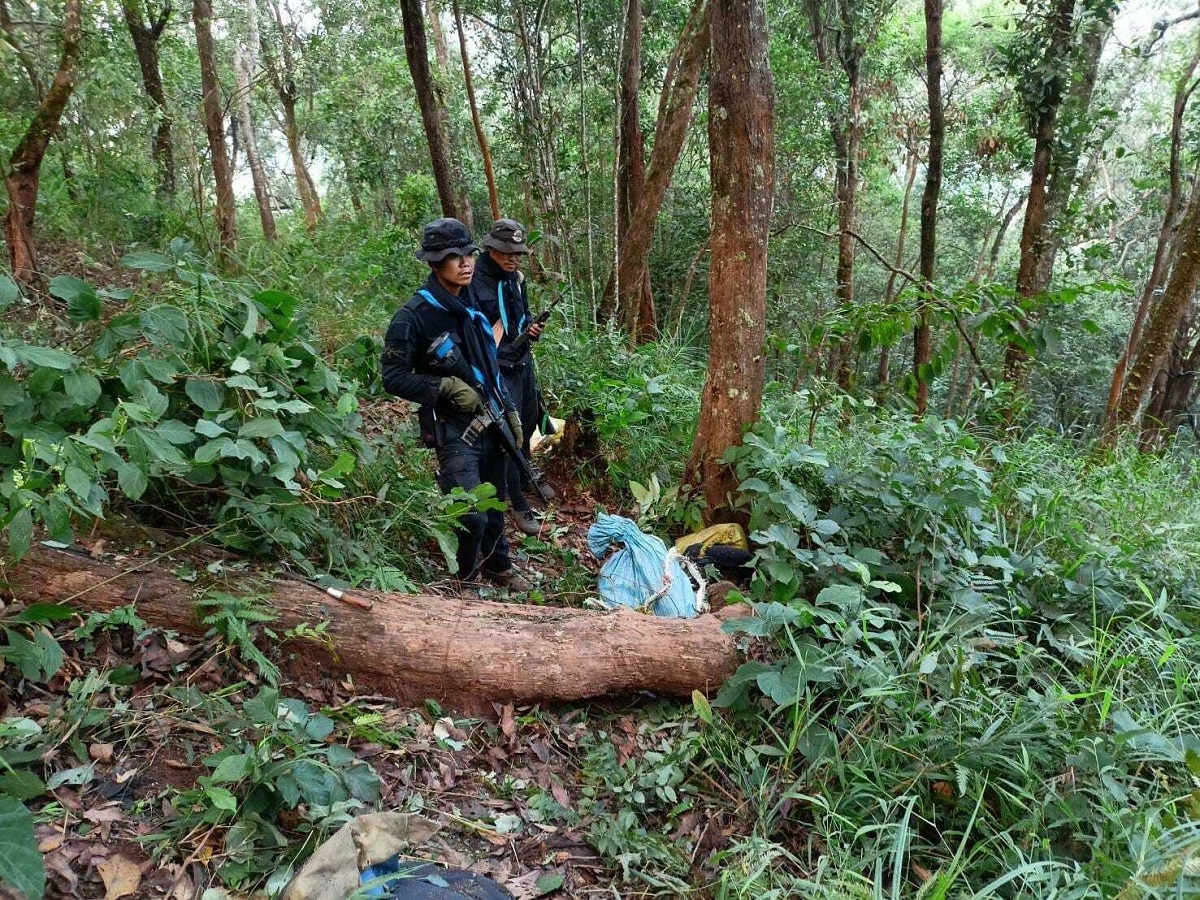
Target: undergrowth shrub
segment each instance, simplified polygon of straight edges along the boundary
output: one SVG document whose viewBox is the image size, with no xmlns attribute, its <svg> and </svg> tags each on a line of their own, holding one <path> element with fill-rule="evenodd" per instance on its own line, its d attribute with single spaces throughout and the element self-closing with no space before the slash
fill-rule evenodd
<svg viewBox="0 0 1200 900">
<path fill-rule="evenodd" d="M 975 897 L 1072 898 L 1189 896 L 1200 890 L 1200 694 L 1193 675 L 1200 663 L 1196 472 L 1185 456 L 1152 460 L 1133 453 L 1092 460 L 1062 438 L 1038 434 L 998 443 L 953 424 L 850 409 L 851 428 L 832 415 L 814 421 L 796 404 L 770 414 L 731 456 L 749 505 L 756 572 L 747 594 L 758 615 L 728 624 L 753 653 L 710 704 L 698 695 L 693 710 L 700 726 L 684 783 L 715 782 L 739 822 L 732 839 L 701 863 L 717 897 Z M 688 846 L 639 838 L 673 822 L 629 797 L 603 820 L 592 841 L 626 870 L 626 877 L 666 894 L 688 868 Z M 644 753 L 605 776 L 654 770 Z"/>
<path fill-rule="evenodd" d="M 65 300 L 80 329 L 70 350 L 32 342 L 9 332 L 0 341 L 0 424 L 1 495 L 7 508 L 0 521 L 7 531 L 9 552 L 18 559 L 28 547 L 37 522 L 56 540 L 70 542 L 74 523 L 102 516 L 114 500 L 114 492 L 146 509 L 166 509 L 176 524 L 209 526 L 220 542 L 242 550 L 305 556 L 318 521 L 320 505 L 343 495 L 345 478 L 370 451 L 360 435 L 355 385 L 334 372 L 315 350 L 296 296 L 222 278 L 206 270 L 185 242 L 175 241 L 170 255 L 139 251 L 125 259 L 128 265 L 165 276 L 150 300 L 132 305 L 101 323 L 101 297 L 89 284 L 64 276 L 55 279 L 50 290 Z"/>
<path fill-rule="evenodd" d="M 582 327 L 574 330 L 556 328 L 553 320 L 538 345 L 537 356 L 541 379 L 553 412 L 578 424 L 599 446 L 600 458 L 588 461 L 590 470 L 580 474 L 605 477 L 621 492 L 628 491 L 630 481 L 649 486 L 652 476 L 664 485 L 679 481 L 694 431 L 704 373 L 703 355 L 685 344 L 653 343 L 631 348 L 624 337 L 615 332 Z"/>
<path fill-rule="evenodd" d="M 1134 464 L 1124 457 L 1093 469 L 1060 442 L 1041 437 L 990 446 L 949 422 L 885 419 L 857 423 L 852 436 L 825 436 L 823 453 L 800 444 L 786 429 L 763 425 L 733 454 L 750 497 L 758 573 L 751 587 L 759 617 L 734 625 L 741 632 L 770 640 L 778 651 L 741 667 L 716 700 L 765 732 L 778 749 L 773 779 L 803 801 L 808 826 L 837 857 L 836 871 L 856 871 L 903 892 L 922 886 L 927 895 L 1058 897 L 1107 896 L 1137 882 L 1142 896 L 1176 896 L 1196 889 L 1193 857 L 1200 852 L 1200 806 L 1191 795 L 1200 765 L 1200 697 L 1191 674 L 1200 663 L 1194 561 L 1178 568 L 1189 540 L 1194 549 L 1195 476 L 1177 464 Z M 760 836 L 774 841 L 787 823 L 767 802 L 759 807 Z M 795 878 L 816 871 L 816 858 L 779 848 Z M 1108 489 L 1125 481 L 1135 492 Z"/>
</svg>

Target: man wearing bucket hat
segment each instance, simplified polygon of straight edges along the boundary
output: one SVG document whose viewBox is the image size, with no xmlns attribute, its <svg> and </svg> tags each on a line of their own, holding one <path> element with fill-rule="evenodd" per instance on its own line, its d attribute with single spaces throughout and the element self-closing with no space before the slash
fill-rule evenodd
<svg viewBox="0 0 1200 900">
<path fill-rule="evenodd" d="M 387 331 L 382 356 L 383 385 L 388 392 L 417 404 L 423 443 L 437 451 L 439 487 L 447 494 L 456 486 L 470 491 L 487 481 L 494 485 L 501 500 L 504 496 L 506 482 L 505 457 L 491 429 L 473 434 L 472 425 L 485 402 L 501 406 L 518 442 L 522 440 L 519 419 L 500 378 L 490 324 L 471 304 L 467 291 L 474 273 L 476 246 L 468 229 L 457 219 L 441 218 L 426 225 L 417 258 L 428 263 L 432 272 L 422 288 L 395 314 Z M 460 533 L 457 554 L 458 577 L 470 581 L 480 576 L 517 591 L 528 591 L 531 586 L 513 567 L 504 533 L 503 511 L 474 512 L 459 519 Z M 459 356 L 475 371 L 486 397 L 461 378 L 448 374 L 431 352 L 436 342 L 445 349 L 447 339 Z"/>
<path fill-rule="evenodd" d="M 475 304 L 492 324 L 493 334 L 498 343 L 497 354 L 504 383 L 520 417 L 525 442 L 522 449 L 527 459 L 530 454 L 529 440 L 537 423 L 539 410 L 535 370 L 530 347 L 541 335 L 544 325 L 532 321 L 523 277 L 520 271 L 520 258 L 530 252 L 525 242 L 526 229 L 513 219 L 498 219 L 482 242 L 486 252 L 478 262 L 470 285 Z M 507 463 L 507 491 L 516 524 L 526 534 L 538 534 L 541 525 L 524 494 L 523 474 L 519 465 L 511 458 Z M 531 340 L 514 347 L 514 340 L 527 329 Z"/>
</svg>

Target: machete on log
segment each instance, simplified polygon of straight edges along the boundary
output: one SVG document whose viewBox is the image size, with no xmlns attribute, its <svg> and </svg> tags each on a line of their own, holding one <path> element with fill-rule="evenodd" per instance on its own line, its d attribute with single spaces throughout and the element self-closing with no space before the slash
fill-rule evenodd
<svg viewBox="0 0 1200 900">
<path fill-rule="evenodd" d="M 321 589 L 301 582 L 276 581 L 264 595 L 279 617 L 272 625 L 278 632 L 327 620 L 333 653 L 311 642 L 295 641 L 281 649 L 281 667 L 298 680 L 351 676 L 356 687 L 412 702 L 434 699 L 461 710 L 484 710 L 494 701 L 569 701 L 643 690 L 678 696 L 717 690 L 740 662 L 733 638 L 722 631 L 723 620 L 746 609 L 743 605 L 688 620 L 655 617 L 626 610 L 611 612 L 526 605 L 451 597 L 355 591 L 374 605 L 370 611 L 331 600 Z M 131 604 L 148 624 L 191 634 L 204 633 L 195 613 L 196 588 L 148 560 L 131 557 L 108 561 L 34 545 L 20 563 L 0 569 L 5 595 L 23 602 L 65 602 L 84 610 L 106 611 Z"/>
</svg>

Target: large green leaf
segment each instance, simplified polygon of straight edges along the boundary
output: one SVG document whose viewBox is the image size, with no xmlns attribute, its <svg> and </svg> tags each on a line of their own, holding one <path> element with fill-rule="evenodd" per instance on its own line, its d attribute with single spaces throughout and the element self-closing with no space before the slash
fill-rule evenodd
<svg viewBox="0 0 1200 900">
<path fill-rule="evenodd" d="M 102 388 L 98 379 L 90 372 L 77 370 L 68 372 L 63 379 L 63 384 L 66 394 L 75 405 L 82 407 L 91 407 L 101 396 Z"/>
<path fill-rule="evenodd" d="M 28 367 L 43 367 L 61 370 L 71 369 L 78 361 L 77 357 L 68 352 L 52 348 L 35 346 L 26 344 L 15 349 L 18 359 Z"/>
<path fill-rule="evenodd" d="M 99 318 L 102 306 L 101 299 L 94 289 L 84 281 L 69 275 L 59 275 L 50 281 L 49 293 L 67 303 L 69 317 L 76 322 L 94 321 Z"/>
<path fill-rule="evenodd" d="M 18 890 L 28 898 L 42 898 L 45 888 L 45 871 L 35 838 L 33 816 L 22 803 L 12 797 L 0 797 L 0 882 Z"/>
<path fill-rule="evenodd" d="M 14 280 L 6 273 L 0 273 L 0 309 L 5 308 L 20 299 L 21 295 L 20 289 Z"/>
<path fill-rule="evenodd" d="M 125 267 L 156 273 L 163 273 L 171 271 L 175 267 L 175 263 L 169 256 L 153 251 L 144 250 L 130 253 L 122 258 L 121 262 Z"/>
<path fill-rule="evenodd" d="M 22 508 L 16 512 L 8 527 L 8 544 L 9 552 L 13 558 L 19 560 L 25 555 L 31 543 L 33 530 L 33 523 L 31 511 L 27 508 Z"/>
<path fill-rule="evenodd" d="M 221 408 L 224 398 L 224 387 L 217 381 L 211 379 L 189 378 L 185 386 L 185 391 L 188 397 L 201 409 L 207 412 L 212 412 Z"/>
</svg>

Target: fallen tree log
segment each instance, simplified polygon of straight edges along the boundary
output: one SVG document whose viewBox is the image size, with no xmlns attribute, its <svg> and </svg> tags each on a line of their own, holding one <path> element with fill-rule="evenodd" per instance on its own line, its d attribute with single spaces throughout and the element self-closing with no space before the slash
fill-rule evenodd
<svg viewBox="0 0 1200 900">
<path fill-rule="evenodd" d="M 739 661 L 734 642 L 720 627 L 737 607 L 689 620 L 659 618 L 628 611 L 608 612 L 495 602 L 470 598 L 354 591 L 374 604 L 371 611 L 340 602 L 302 581 L 277 581 L 260 591 L 279 618 L 271 625 L 278 632 L 326 621 L 333 652 L 310 641 L 294 641 L 280 649 L 280 666 L 297 680 L 351 677 L 356 688 L 412 702 L 434 699 L 461 710 L 482 711 L 493 701 L 567 701 L 643 690 L 678 696 L 714 691 L 735 671 Z M 34 546 L 19 564 L 4 567 L 5 596 L 24 602 L 66 602 L 81 610 L 103 612 L 128 604 L 150 625 L 191 634 L 204 633 L 196 614 L 197 588 L 146 558 L 96 559 L 84 554 Z"/>
</svg>

